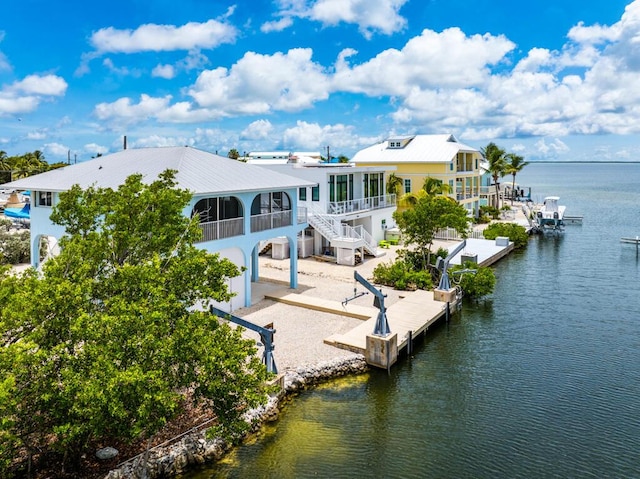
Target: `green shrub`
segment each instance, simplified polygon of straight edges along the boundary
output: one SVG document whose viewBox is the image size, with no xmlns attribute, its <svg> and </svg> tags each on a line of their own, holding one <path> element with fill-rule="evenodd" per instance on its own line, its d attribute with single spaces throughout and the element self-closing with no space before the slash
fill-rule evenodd
<svg viewBox="0 0 640 479">
<path fill-rule="evenodd" d="M 410 271 L 408 275 L 408 280 L 410 284 L 415 284 L 416 288 L 424 290 L 429 290 L 433 288 L 433 281 L 431 275 L 428 271 L 422 270 L 420 271 Z"/>
<path fill-rule="evenodd" d="M 449 255 L 449 253 L 447 249 L 440 247 L 437 251 L 433 257 L 432 264 L 436 265 L 435 264 L 436 262 L 438 257 L 440 257 L 444 259 Z"/>
<path fill-rule="evenodd" d="M 8 264 L 12 265 L 30 262 L 30 233 L 28 230 L 15 233 L 8 233 L 0 229 L 0 264 Z"/>
<path fill-rule="evenodd" d="M 528 243 L 528 236 L 525 227 L 514 223 L 497 223 L 492 223 L 484 229 L 483 234 L 486 239 L 492 240 L 499 236 L 508 237 L 510 241 L 514 242 L 515 249 L 524 248 Z"/>
<path fill-rule="evenodd" d="M 499 218 L 500 214 L 500 210 L 493 206 L 488 205 L 484 205 L 479 208 L 481 217 L 489 217 L 496 220 Z"/>
<path fill-rule="evenodd" d="M 464 266 L 465 269 L 471 269 L 476 270 L 474 274 L 470 272 L 459 275 L 453 275 L 458 277 L 459 285 L 463 291 L 465 296 L 477 299 L 492 293 L 494 289 L 496 280 L 495 275 L 492 269 L 488 267 L 480 267 L 475 263 L 467 262 Z M 456 266 L 451 270 L 454 271 L 464 269 L 460 266 Z"/>
<path fill-rule="evenodd" d="M 392 263 L 381 263 L 376 266 L 373 272 L 373 278 L 375 283 L 393 287 L 399 290 L 432 289 L 433 285 L 430 273 L 424 270 L 414 270 L 405 260 L 397 260 Z"/>
</svg>

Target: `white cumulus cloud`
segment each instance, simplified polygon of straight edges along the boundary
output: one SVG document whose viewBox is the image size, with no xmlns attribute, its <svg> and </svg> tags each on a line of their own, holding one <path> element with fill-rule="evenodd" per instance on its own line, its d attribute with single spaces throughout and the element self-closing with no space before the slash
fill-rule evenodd
<svg viewBox="0 0 640 479">
<path fill-rule="evenodd" d="M 149 51 L 168 51 L 202 49 L 211 49 L 221 44 L 234 42 L 237 35 L 237 29 L 232 25 L 212 19 L 204 23 L 190 22 L 181 26 L 149 24 L 142 25 L 135 29 L 127 29 L 123 30 L 112 27 L 103 28 L 92 34 L 90 42 L 98 53 L 131 53 Z"/>
<path fill-rule="evenodd" d="M 53 156 L 67 156 L 70 149 L 68 146 L 55 142 L 50 143 L 46 143 L 44 146 L 44 150 L 45 154 L 49 154 Z"/>
<path fill-rule="evenodd" d="M 347 149 L 351 150 L 363 146 L 362 139 L 357 136 L 352 126 L 342 124 L 326 125 L 322 126 L 317 123 L 311 123 L 303 121 L 297 121 L 296 126 L 286 129 L 283 134 L 282 141 L 284 147 L 292 150 L 301 149 L 316 149 L 326 152 L 326 146 L 330 146 L 330 151 L 332 156 L 340 154 L 342 149 Z M 363 140 L 369 142 L 369 138 Z"/>
<path fill-rule="evenodd" d="M 273 125 L 268 120 L 260 119 L 262 120 L 257 120 L 248 125 L 240 134 L 240 139 L 247 140 L 251 140 L 266 139 L 273 130 Z"/>
<path fill-rule="evenodd" d="M 400 13 L 400 9 L 409 0 L 313 0 L 309 1 L 301 0 L 280 0 L 278 14 L 281 18 L 275 21 L 267 22 L 262 25 L 262 32 L 275 31 L 280 31 L 292 25 L 292 18 L 302 18 L 320 22 L 325 26 L 332 26 L 342 23 L 355 24 L 363 35 L 368 38 L 377 33 L 388 35 L 401 31 L 406 25 L 407 21 Z"/>
<path fill-rule="evenodd" d="M 311 107 L 314 102 L 328 98 L 328 80 L 322 66 L 312 61 L 312 50 L 307 48 L 296 48 L 284 53 L 279 52 L 272 55 L 264 55 L 248 51 L 231 69 L 221 68 L 203 71 L 188 92 L 199 106 L 203 108 L 223 109 L 229 114 L 264 114 L 275 110 L 295 111 Z"/>
<path fill-rule="evenodd" d="M 430 30 L 424 30 L 421 35 L 410 39 L 402 50 L 392 49 L 384 50 L 373 58 L 361 64 L 351 67 L 347 62 L 348 56 L 355 54 L 351 48 L 341 55 L 336 67 L 334 82 L 334 88 L 345 91 L 365 93 L 369 95 L 406 95 L 415 88 L 436 88 L 481 86 L 491 76 L 491 67 L 504 60 L 505 55 L 516 46 L 504 36 L 480 35 L 467 36 L 458 28 L 450 28 L 440 33 Z"/>
<path fill-rule="evenodd" d="M 152 77 L 158 77 L 167 79 L 171 79 L 175 77 L 176 73 L 174 66 L 165 64 L 163 65 L 157 65 L 152 71 Z"/>
<path fill-rule="evenodd" d="M 60 96 L 64 95 L 68 86 L 67 82 L 61 77 L 54 75 L 44 75 L 44 76 L 33 74 L 34 75 L 29 75 L 22 80 L 14 83 L 9 89 L 22 92 L 29 94 L 48 96 Z"/>
<path fill-rule="evenodd" d="M 33 74 L 27 76 L 23 79 L 6 86 L 0 90 L 0 116 L 31 112 L 37 109 L 42 102 L 47 101 L 63 96 L 66 92 L 68 85 L 66 81 L 61 77 L 54 75 L 43 75 Z"/>
</svg>

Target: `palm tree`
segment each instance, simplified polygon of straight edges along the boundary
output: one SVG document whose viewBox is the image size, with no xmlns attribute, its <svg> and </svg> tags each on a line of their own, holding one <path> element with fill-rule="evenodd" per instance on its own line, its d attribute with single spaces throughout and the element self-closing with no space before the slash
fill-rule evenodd
<svg viewBox="0 0 640 479">
<path fill-rule="evenodd" d="M 397 196 L 399 196 L 403 183 L 403 179 L 395 175 L 395 173 L 391 173 L 388 177 L 386 187 L 386 192 L 389 194 L 394 194 Z"/>
<path fill-rule="evenodd" d="M 0 150 L 0 174 L 1 172 L 4 180 L 4 175 L 5 173 L 9 173 L 9 181 L 11 181 L 10 175 L 11 173 L 11 164 L 7 155 L 5 151 Z"/>
<path fill-rule="evenodd" d="M 525 166 L 529 164 L 528 162 L 524 161 L 524 157 L 518 155 L 514 153 L 509 153 L 505 157 L 508 161 L 505 168 L 505 174 L 512 174 L 512 190 L 511 203 L 513 206 L 513 202 L 515 187 L 515 182 L 516 174 L 522 170 Z"/>
<path fill-rule="evenodd" d="M 416 192 L 410 192 L 405 194 L 399 199 L 399 203 L 403 206 L 414 207 L 423 197 L 433 197 L 439 195 L 445 195 L 451 192 L 451 188 L 449 184 L 445 183 L 441 180 L 430 177 L 426 177 L 422 188 Z"/>
<path fill-rule="evenodd" d="M 482 154 L 488 163 L 488 170 L 491 174 L 495 185 L 496 193 L 496 197 L 494 206 L 499 209 L 500 208 L 499 189 L 499 178 L 504 176 L 506 163 L 505 156 L 505 151 L 492 142 L 490 142 L 486 147 L 481 149 Z"/>
<path fill-rule="evenodd" d="M 416 192 L 409 192 L 404 194 L 399 198 L 398 203 L 400 207 L 406 207 L 410 208 L 415 206 L 421 199 L 428 196 L 427 192 L 423 189 L 421 189 Z"/>
<path fill-rule="evenodd" d="M 451 193 L 451 188 L 449 184 L 445 183 L 441 180 L 430 177 L 426 177 L 422 189 L 430 196 L 434 196 L 443 194 L 447 194 Z"/>
</svg>

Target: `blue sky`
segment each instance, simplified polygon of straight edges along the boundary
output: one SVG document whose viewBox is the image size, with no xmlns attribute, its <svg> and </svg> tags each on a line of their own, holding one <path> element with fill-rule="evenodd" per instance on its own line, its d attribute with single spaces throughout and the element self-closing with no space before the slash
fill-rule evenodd
<svg viewBox="0 0 640 479">
<path fill-rule="evenodd" d="M 356 151 L 394 134 L 451 133 L 464 142 L 479 149 L 491 141 L 530 160 L 640 160 L 640 1 L 600 0 L 539 0 L 535 3 L 500 0 L 262 0 L 229 2 L 210 0 L 112 0 L 108 2 L 20 0 L 4 3 L 0 20 L 0 149 L 12 156 L 39 149 L 50 162 L 70 159 L 80 161 L 121 149 L 126 134 L 129 147 L 188 145 L 225 155 L 233 147 L 241 153 L 259 150 L 319 151 L 352 156 Z"/>
</svg>

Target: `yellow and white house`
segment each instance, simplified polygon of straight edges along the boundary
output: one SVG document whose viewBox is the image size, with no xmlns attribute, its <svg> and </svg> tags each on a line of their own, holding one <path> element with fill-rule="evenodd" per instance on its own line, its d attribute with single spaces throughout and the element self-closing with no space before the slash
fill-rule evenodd
<svg viewBox="0 0 640 479">
<path fill-rule="evenodd" d="M 357 152 L 350 161 L 358 166 L 396 167 L 395 175 L 403 180 L 401 193 L 416 193 L 422 188 L 426 178 L 430 177 L 441 181 L 450 187 L 450 196 L 456 199 L 468 210 L 470 215 L 477 216 L 479 209 L 481 178 L 480 161 L 482 157 L 481 152 L 477 149 L 459 142 L 452 134 L 440 134 L 438 135 L 416 135 L 394 136 Z"/>
</svg>

